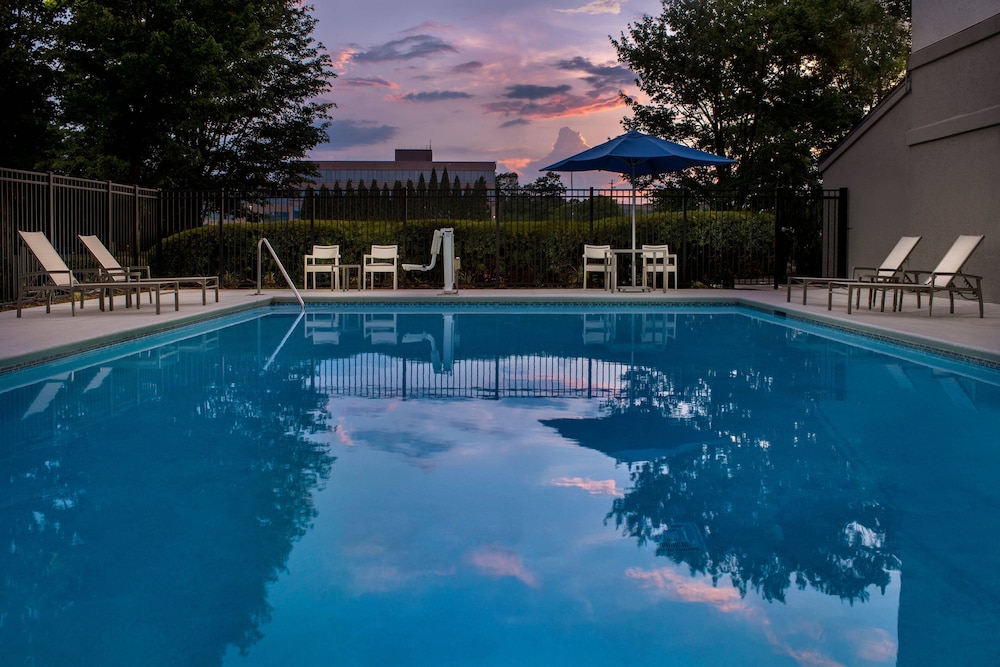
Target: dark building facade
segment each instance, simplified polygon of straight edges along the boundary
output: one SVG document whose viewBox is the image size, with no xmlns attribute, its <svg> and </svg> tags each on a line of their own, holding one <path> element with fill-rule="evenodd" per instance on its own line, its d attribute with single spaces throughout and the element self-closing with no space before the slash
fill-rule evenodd
<svg viewBox="0 0 1000 667">
<path fill-rule="evenodd" d="M 433 171 L 439 183 L 446 174 L 451 185 L 457 177 L 463 188 L 474 185 L 482 178 L 488 188 L 494 188 L 496 178 L 496 162 L 434 161 L 432 150 L 428 149 L 396 149 L 394 161 L 318 161 L 319 176 L 312 187 L 332 189 L 337 185 L 345 189 L 349 182 L 356 188 L 362 182 L 368 188 L 374 180 L 380 189 L 385 187 L 392 188 L 397 181 L 404 186 L 411 181 L 415 186 L 423 176 L 425 183 L 430 183 Z"/>
</svg>

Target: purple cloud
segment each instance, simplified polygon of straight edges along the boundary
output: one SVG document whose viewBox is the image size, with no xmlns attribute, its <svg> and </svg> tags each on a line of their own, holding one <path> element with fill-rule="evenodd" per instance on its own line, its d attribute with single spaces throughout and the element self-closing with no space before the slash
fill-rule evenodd
<svg viewBox="0 0 1000 667">
<path fill-rule="evenodd" d="M 472 61 L 456 65 L 452 70 L 453 72 L 463 74 L 474 73 L 480 70 L 485 66 L 481 61 Z"/>
<path fill-rule="evenodd" d="M 470 94 L 458 91 L 428 91 L 430 92 L 411 93 L 404 95 L 400 99 L 413 102 L 433 102 L 445 100 L 462 99 L 467 99 L 473 97 Z"/>
<path fill-rule="evenodd" d="M 421 34 L 390 41 L 371 48 L 366 51 L 358 51 L 352 54 L 351 58 L 354 62 L 367 63 L 407 60 L 432 56 L 440 53 L 457 52 L 455 48 L 437 37 L 425 34 Z"/>
<path fill-rule="evenodd" d="M 377 87 L 396 88 L 397 85 L 380 77 L 348 77 L 344 78 L 340 78 L 336 80 L 336 86 L 340 87 L 357 88 Z"/>
<path fill-rule="evenodd" d="M 327 148 L 342 149 L 352 147 L 379 144 L 396 137 L 399 133 L 399 128 L 370 121 L 348 120 L 333 120 L 327 129 L 329 141 L 316 147 L 319 151 Z"/>
<path fill-rule="evenodd" d="M 508 99 L 521 99 L 534 100 L 543 99 L 567 93 L 571 90 L 571 86 L 567 84 L 556 86 L 541 86 L 529 84 L 516 84 L 518 85 L 507 86 L 507 92 L 502 96 Z"/>
<path fill-rule="evenodd" d="M 589 75 L 582 79 L 590 84 L 595 90 L 602 91 L 610 89 L 616 90 L 634 84 L 635 74 L 626 67 L 619 65 L 597 65 L 584 57 L 578 56 L 574 58 L 557 62 L 555 67 L 564 71 L 580 71 Z"/>
</svg>

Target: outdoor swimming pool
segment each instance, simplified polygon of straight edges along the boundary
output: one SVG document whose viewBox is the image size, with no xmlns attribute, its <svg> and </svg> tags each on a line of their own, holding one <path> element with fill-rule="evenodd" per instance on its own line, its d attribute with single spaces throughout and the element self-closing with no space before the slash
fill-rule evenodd
<svg viewBox="0 0 1000 667">
<path fill-rule="evenodd" d="M 745 309 L 710 307 L 459 306 L 446 310 L 429 306 L 268 308 L 0 377 L 0 480 L 7 486 L 0 500 L 0 663 L 23 665 L 885 665 L 1000 664 L 1000 484 L 1000 373 Z"/>
</svg>

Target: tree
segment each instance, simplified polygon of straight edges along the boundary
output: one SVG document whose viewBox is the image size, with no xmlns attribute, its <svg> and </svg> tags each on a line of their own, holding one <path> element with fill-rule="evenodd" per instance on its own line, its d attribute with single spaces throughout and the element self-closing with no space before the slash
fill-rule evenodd
<svg viewBox="0 0 1000 667">
<path fill-rule="evenodd" d="M 738 160 L 729 184 L 751 188 L 804 187 L 817 184 L 816 158 L 842 137 L 902 78 L 909 46 L 909 3 L 897 0 L 663 0 L 660 17 L 646 16 L 613 42 L 620 59 L 637 74 L 637 85 L 649 98 L 648 104 L 622 94 L 634 115 L 623 124 Z"/>
<path fill-rule="evenodd" d="M 524 190 L 534 195 L 562 198 L 565 194 L 566 188 L 561 179 L 561 174 L 550 171 L 542 176 L 540 176 L 532 183 L 524 186 Z"/>
<path fill-rule="evenodd" d="M 495 181 L 497 190 L 503 195 L 508 196 L 517 193 L 519 189 L 518 174 L 514 172 L 504 172 L 496 175 Z"/>
<path fill-rule="evenodd" d="M 7 102 L 0 106 L 0 154 L 6 167 L 28 170 L 38 168 L 58 142 L 54 121 L 55 110 L 54 95 L 57 78 L 51 52 L 53 29 L 63 14 L 53 3 L 42 0 L 8 0 L 0 5 L 0 97 Z"/>
<path fill-rule="evenodd" d="M 197 0 L 181 3 L 170 0 L 149 0 L 141 4 L 126 0 L 81 0 L 70 4 L 69 17 L 56 33 L 66 84 L 61 100 L 67 144 L 60 167 L 81 175 L 160 187 L 241 187 L 284 186 L 302 182 L 315 173 L 315 166 L 303 161 L 306 151 L 325 139 L 326 118 L 332 103 L 315 101 L 331 80 L 330 59 L 310 36 L 315 24 L 308 7 L 291 0 Z"/>
</svg>

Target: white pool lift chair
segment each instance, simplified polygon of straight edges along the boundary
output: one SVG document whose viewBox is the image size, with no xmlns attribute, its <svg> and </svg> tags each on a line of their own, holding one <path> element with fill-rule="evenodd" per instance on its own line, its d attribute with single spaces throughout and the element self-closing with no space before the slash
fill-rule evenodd
<svg viewBox="0 0 1000 667">
<path fill-rule="evenodd" d="M 454 228 L 443 228 L 434 230 L 430 252 L 431 256 L 429 264 L 401 264 L 404 271 L 419 271 L 424 272 L 432 270 L 436 265 L 438 255 L 443 254 L 444 289 L 443 294 L 457 294 L 455 287 L 455 274 L 460 265 L 460 259 L 454 256 Z"/>
</svg>

